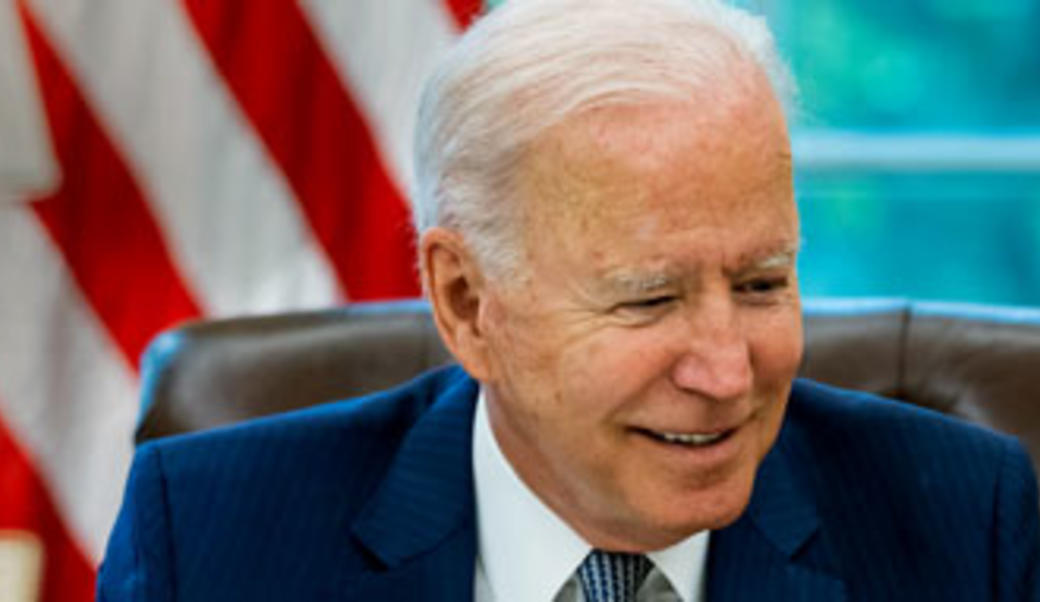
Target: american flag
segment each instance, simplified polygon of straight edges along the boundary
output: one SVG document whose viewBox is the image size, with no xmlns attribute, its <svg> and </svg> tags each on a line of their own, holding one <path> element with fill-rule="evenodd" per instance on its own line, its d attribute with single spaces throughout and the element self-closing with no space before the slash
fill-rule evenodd
<svg viewBox="0 0 1040 602">
<path fill-rule="evenodd" d="M 138 393 L 137 360 L 148 341 L 161 330 L 184 320 L 324 306 L 355 300 L 418 295 L 406 205 L 415 104 L 424 76 L 480 7 L 480 0 L 0 0 L 0 600 L 71 602 L 93 600 L 93 581 L 119 504 L 130 459 Z"/>
</svg>

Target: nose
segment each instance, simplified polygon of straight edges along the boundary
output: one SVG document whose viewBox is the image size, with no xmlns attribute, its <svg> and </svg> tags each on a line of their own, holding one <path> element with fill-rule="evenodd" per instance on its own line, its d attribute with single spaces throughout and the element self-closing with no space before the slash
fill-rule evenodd
<svg viewBox="0 0 1040 602">
<path fill-rule="evenodd" d="M 739 325 L 737 312 L 728 299 L 693 309 L 687 321 L 688 327 L 684 333 L 683 347 L 672 368 L 672 379 L 677 388 L 709 399 L 721 401 L 738 399 L 746 395 L 752 387 L 752 369 L 750 349 L 747 338 Z"/>
</svg>

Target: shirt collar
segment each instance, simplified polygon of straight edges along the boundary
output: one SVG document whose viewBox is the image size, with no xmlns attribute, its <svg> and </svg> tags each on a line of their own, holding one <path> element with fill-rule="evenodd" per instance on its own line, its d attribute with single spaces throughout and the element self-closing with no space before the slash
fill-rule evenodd
<svg viewBox="0 0 1040 602">
<path fill-rule="evenodd" d="M 673 589 L 683 602 L 694 602 L 702 599 L 703 592 L 709 535 L 709 531 L 701 531 L 665 549 L 647 553 L 647 557 L 653 561 L 656 568 L 666 576 Z"/>
<path fill-rule="evenodd" d="M 473 460 L 478 522 L 478 561 L 497 600 L 550 601 L 573 574 L 592 548 L 536 496 L 517 475 L 499 447 L 489 423 L 483 388 L 478 397 L 473 430 Z M 703 585 L 708 539 L 708 532 L 700 532 L 668 548 L 646 554 L 685 602 L 699 601 Z"/>
</svg>

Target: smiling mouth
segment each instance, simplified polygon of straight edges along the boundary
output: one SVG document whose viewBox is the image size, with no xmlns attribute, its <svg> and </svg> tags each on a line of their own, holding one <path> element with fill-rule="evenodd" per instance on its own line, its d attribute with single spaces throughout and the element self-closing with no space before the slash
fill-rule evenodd
<svg viewBox="0 0 1040 602">
<path fill-rule="evenodd" d="M 682 433 L 657 431 L 646 429 L 638 429 L 640 433 L 648 436 L 660 442 L 688 447 L 706 447 L 717 444 L 729 438 L 736 429 L 729 429 L 724 431 L 713 433 Z"/>
</svg>

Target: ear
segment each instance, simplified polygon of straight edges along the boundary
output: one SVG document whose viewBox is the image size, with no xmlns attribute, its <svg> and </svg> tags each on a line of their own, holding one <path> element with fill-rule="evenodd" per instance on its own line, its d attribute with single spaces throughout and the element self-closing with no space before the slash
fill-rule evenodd
<svg viewBox="0 0 1040 602">
<path fill-rule="evenodd" d="M 435 324 L 444 343 L 467 372 L 477 380 L 486 381 L 489 375 L 489 366 L 486 333 L 482 330 L 480 316 L 485 311 L 489 293 L 481 269 L 459 233 L 445 228 L 435 227 L 424 232 L 420 241 L 420 254 L 423 283 L 431 304 Z"/>
</svg>

